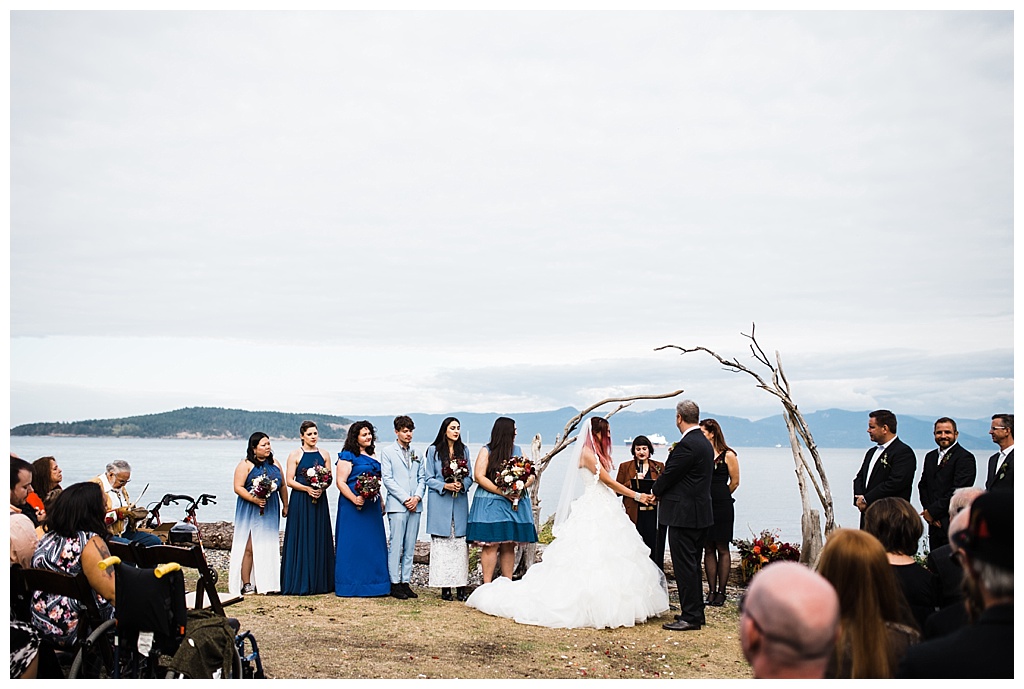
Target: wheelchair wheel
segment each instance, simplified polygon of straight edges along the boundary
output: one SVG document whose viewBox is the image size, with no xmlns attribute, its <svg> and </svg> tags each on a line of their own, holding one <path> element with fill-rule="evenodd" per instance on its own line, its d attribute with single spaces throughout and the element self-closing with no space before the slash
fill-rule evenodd
<svg viewBox="0 0 1024 689">
<path fill-rule="evenodd" d="M 89 636 L 80 646 L 75 656 L 68 674 L 68 679 L 81 678 L 83 671 L 93 668 L 99 668 L 97 675 L 105 669 L 103 656 L 97 651 L 97 645 L 107 643 L 103 636 L 108 634 L 115 624 L 115 620 L 107 620 L 93 631 Z"/>
</svg>

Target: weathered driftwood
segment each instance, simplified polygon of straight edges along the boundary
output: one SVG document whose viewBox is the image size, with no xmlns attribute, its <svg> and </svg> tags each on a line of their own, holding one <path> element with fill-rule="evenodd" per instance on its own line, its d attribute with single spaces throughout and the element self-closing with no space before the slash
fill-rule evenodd
<svg viewBox="0 0 1024 689">
<path fill-rule="evenodd" d="M 788 380 L 783 371 L 780 354 L 776 350 L 774 365 L 755 338 L 755 325 L 752 324 L 751 333 L 742 335 L 752 341 L 749 346 L 754 359 L 767 368 L 771 374 L 769 383 L 763 377 L 734 358 L 730 360 L 703 346 L 686 348 L 675 345 L 664 345 L 654 350 L 675 349 L 680 350 L 681 354 L 702 351 L 717 359 L 728 371 L 745 373 L 757 380 L 757 386 L 776 397 L 784 407 L 784 415 L 795 465 L 795 471 L 802 504 L 801 528 L 802 534 L 801 561 L 814 566 L 822 548 L 821 515 L 812 505 L 807 486 L 808 480 L 824 511 L 825 517 L 824 532 L 826 536 L 835 529 L 833 502 L 828 480 L 815 442 L 809 427 L 792 397 Z M 805 446 L 814 463 L 809 462 L 803 450 Z"/>
<path fill-rule="evenodd" d="M 671 398 L 682 394 L 683 389 L 667 393 L 608 398 L 591 405 L 570 419 L 565 426 L 561 434 L 557 435 L 552 449 L 542 456 L 540 455 L 542 444 L 541 436 L 536 434 L 531 444 L 531 458 L 536 468 L 536 481 L 530 492 L 535 526 L 540 524 L 541 501 L 539 496 L 540 484 L 544 472 L 554 457 L 575 442 L 576 437 L 568 438 L 587 415 L 603 406 L 614 403 L 619 403 L 615 409 L 604 415 L 606 419 L 631 405 L 633 401 Z M 517 550 L 516 573 L 525 572 L 536 560 L 536 544 L 528 544 Z"/>
</svg>

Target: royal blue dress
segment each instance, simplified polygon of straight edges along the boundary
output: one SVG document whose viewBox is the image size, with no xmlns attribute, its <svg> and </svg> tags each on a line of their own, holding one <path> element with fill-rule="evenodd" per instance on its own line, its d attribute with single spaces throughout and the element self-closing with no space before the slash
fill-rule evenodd
<svg viewBox="0 0 1024 689">
<path fill-rule="evenodd" d="M 281 565 L 281 593 L 287 595 L 303 595 L 329 593 L 334 589 L 334 571 L 335 557 L 333 536 L 330 525 L 329 506 L 326 489 L 315 504 L 306 492 L 299 490 L 291 490 Z M 305 485 L 309 485 L 305 471 L 317 464 L 324 466 L 325 462 L 319 451 L 304 453 L 297 466 L 294 480 Z"/>
<path fill-rule="evenodd" d="M 337 551 L 335 570 L 335 594 L 340 597 L 367 597 L 390 594 L 391 584 L 387 563 L 387 544 L 379 495 L 373 502 L 367 502 L 359 509 L 343 495 L 339 495 L 336 527 Z M 348 487 L 354 492 L 357 478 L 364 473 L 381 474 L 381 464 L 371 457 L 361 454 L 357 456 L 346 450 L 339 454 L 339 461 L 344 460 L 352 463 L 352 469 L 347 480 Z"/>
<path fill-rule="evenodd" d="M 538 541 L 536 529 L 533 520 L 533 514 L 529 492 L 525 490 L 519 502 L 517 510 L 513 510 L 511 501 L 503 496 L 488 491 L 477 484 L 468 518 L 467 538 L 471 543 L 488 544 L 511 542 L 529 543 Z M 514 446 L 513 456 L 523 456 L 520 446 Z"/>
</svg>

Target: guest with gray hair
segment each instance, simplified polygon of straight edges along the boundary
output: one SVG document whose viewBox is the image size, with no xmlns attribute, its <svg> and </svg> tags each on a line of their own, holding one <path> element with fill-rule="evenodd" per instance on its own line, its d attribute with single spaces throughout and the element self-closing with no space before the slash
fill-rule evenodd
<svg viewBox="0 0 1024 689">
<path fill-rule="evenodd" d="M 956 587 L 955 596 L 951 595 L 951 601 L 926 619 L 923 631 L 924 640 L 931 639 L 950 634 L 968 624 L 970 620 L 980 612 L 977 603 L 965 597 L 963 569 L 960 564 L 959 550 L 955 541 L 957 535 L 969 526 L 970 512 L 966 509 L 957 513 L 952 519 L 948 533 L 949 543 L 943 547 L 946 553 L 944 558 L 946 563 L 941 571 L 946 572 L 953 570 L 947 577 Z M 936 561 L 940 561 L 943 557 L 936 557 Z M 967 612 L 970 607 L 973 613 Z"/>
<path fill-rule="evenodd" d="M 135 531 L 132 513 L 135 508 L 129 497 L 126 487 L 131 479 L 131 466 L 125 459 L 115 459 L 107 464 L 104 473 L 90 480 L 100 485 L 103 491 L 106 511 L 105 520 L 112 540 L 126 543 L 133 542 L 143 546 L 158 545 L 162 542 L 155 534 Z"/>
<path fill-rule="evenodd" d="M 962 602 L 964 598 L 964 594 L 962 586 L 964 575 L 960 564 L 952 558 L 954 551 L 949 542 L 930 551 L 926 559 L 926 567 L 938 577 L 940 584 L 940 591 L 938 603 L 940 609 Z M 969 508 L 973 501 L 979 496 L 985 493 L 983 489 L 972 487 L 956 489 L 950 499 L 949 512 L 950 520 Z M 957 531 L 961 530 L 967 526 L 965 520 Z M 951 521 L 949 538 L 952 538 L 953 529 Z"/>
<path fill-rule="evenodd" d="M 755 678 L 764 679 L 798 678 L 823 679 L 839 633 L 840 609 L 838 596 L 832 586 L 825 578 L 803 565 L 792 562 L 777 562 L 767 566 L 754 576 L 740 604 L 740 635 L 743 654 L 753 669 Z"/>
</svg>

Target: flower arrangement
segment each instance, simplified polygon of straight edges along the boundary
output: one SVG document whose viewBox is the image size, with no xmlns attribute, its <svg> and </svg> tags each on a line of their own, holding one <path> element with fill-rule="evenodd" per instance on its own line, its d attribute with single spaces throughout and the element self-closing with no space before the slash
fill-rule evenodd
<svg viewBox="0 0 1024 689">
<path fill-rule="evenodd" d="M 799 561 L 800 555 L 799 549 L 796 545 L 779 541 L 778 530 L 772 531 L 765 529 L 757 536 L 750 540 L 736 539 L 731 542 L 738 548 L 741 557 L 740 564 L 740 572 L 743 580 L 747 581 L 764 566 L 772 562 L 781 561 Z"/>
<path fill-rule="evenodd" d="M 381 485 L 381 475 L 369 472 L 365 472 L 357 476 L 354 486 L 354 492 L 368 502 L 373 502 L 379 497 Z M 357 505 L 357 509 L 361 510 L 362 506 Z"/>
<path fill-rule="evenodd" d="M 410 454 L 409 456 L 410 462 L 417 462 L 421 459 L 414 449 L 410 447 Z"/>
<path fill-rule="evenodd" d="M 316 465 L 306 470 L 306 477 L 311 488 L 318 489 L 326 489 L 331 483 L 332 479 L 331 470 L 326 466 Z M 317 504 L 317 498 L 312 498 L 312 503 Z"/>
<path fill-rule="evenodd" d="M 253 479 L 251 490 L 249 492 L 258 499 L 265 500 L 271 495 L 278 490 L 278 483 L 276 479 L 270 478 L 268 475 L 264 474 Z M 260 516 L 263 516 L 265 512 L 264 506 L 260 506 Z"/>
<path fill-rule="evenodd" d="M 467 459 L 463 457 L 456 458 L 454 457 L 442 463 L 441 467 L 442 475 L 446 482 L 459 482 L 469 476 L 469 464 Z"/>
<path fill-rule="evenodd" d="M 513 456 L 508 459 L 499 472 L 496 483 L 501 494 L 512 501 L 513 510 L 518 510 L 518 504 L 526 488 L 526 481 L 537 472 L 531 461 L 521 456 Z"/>
</svg>

